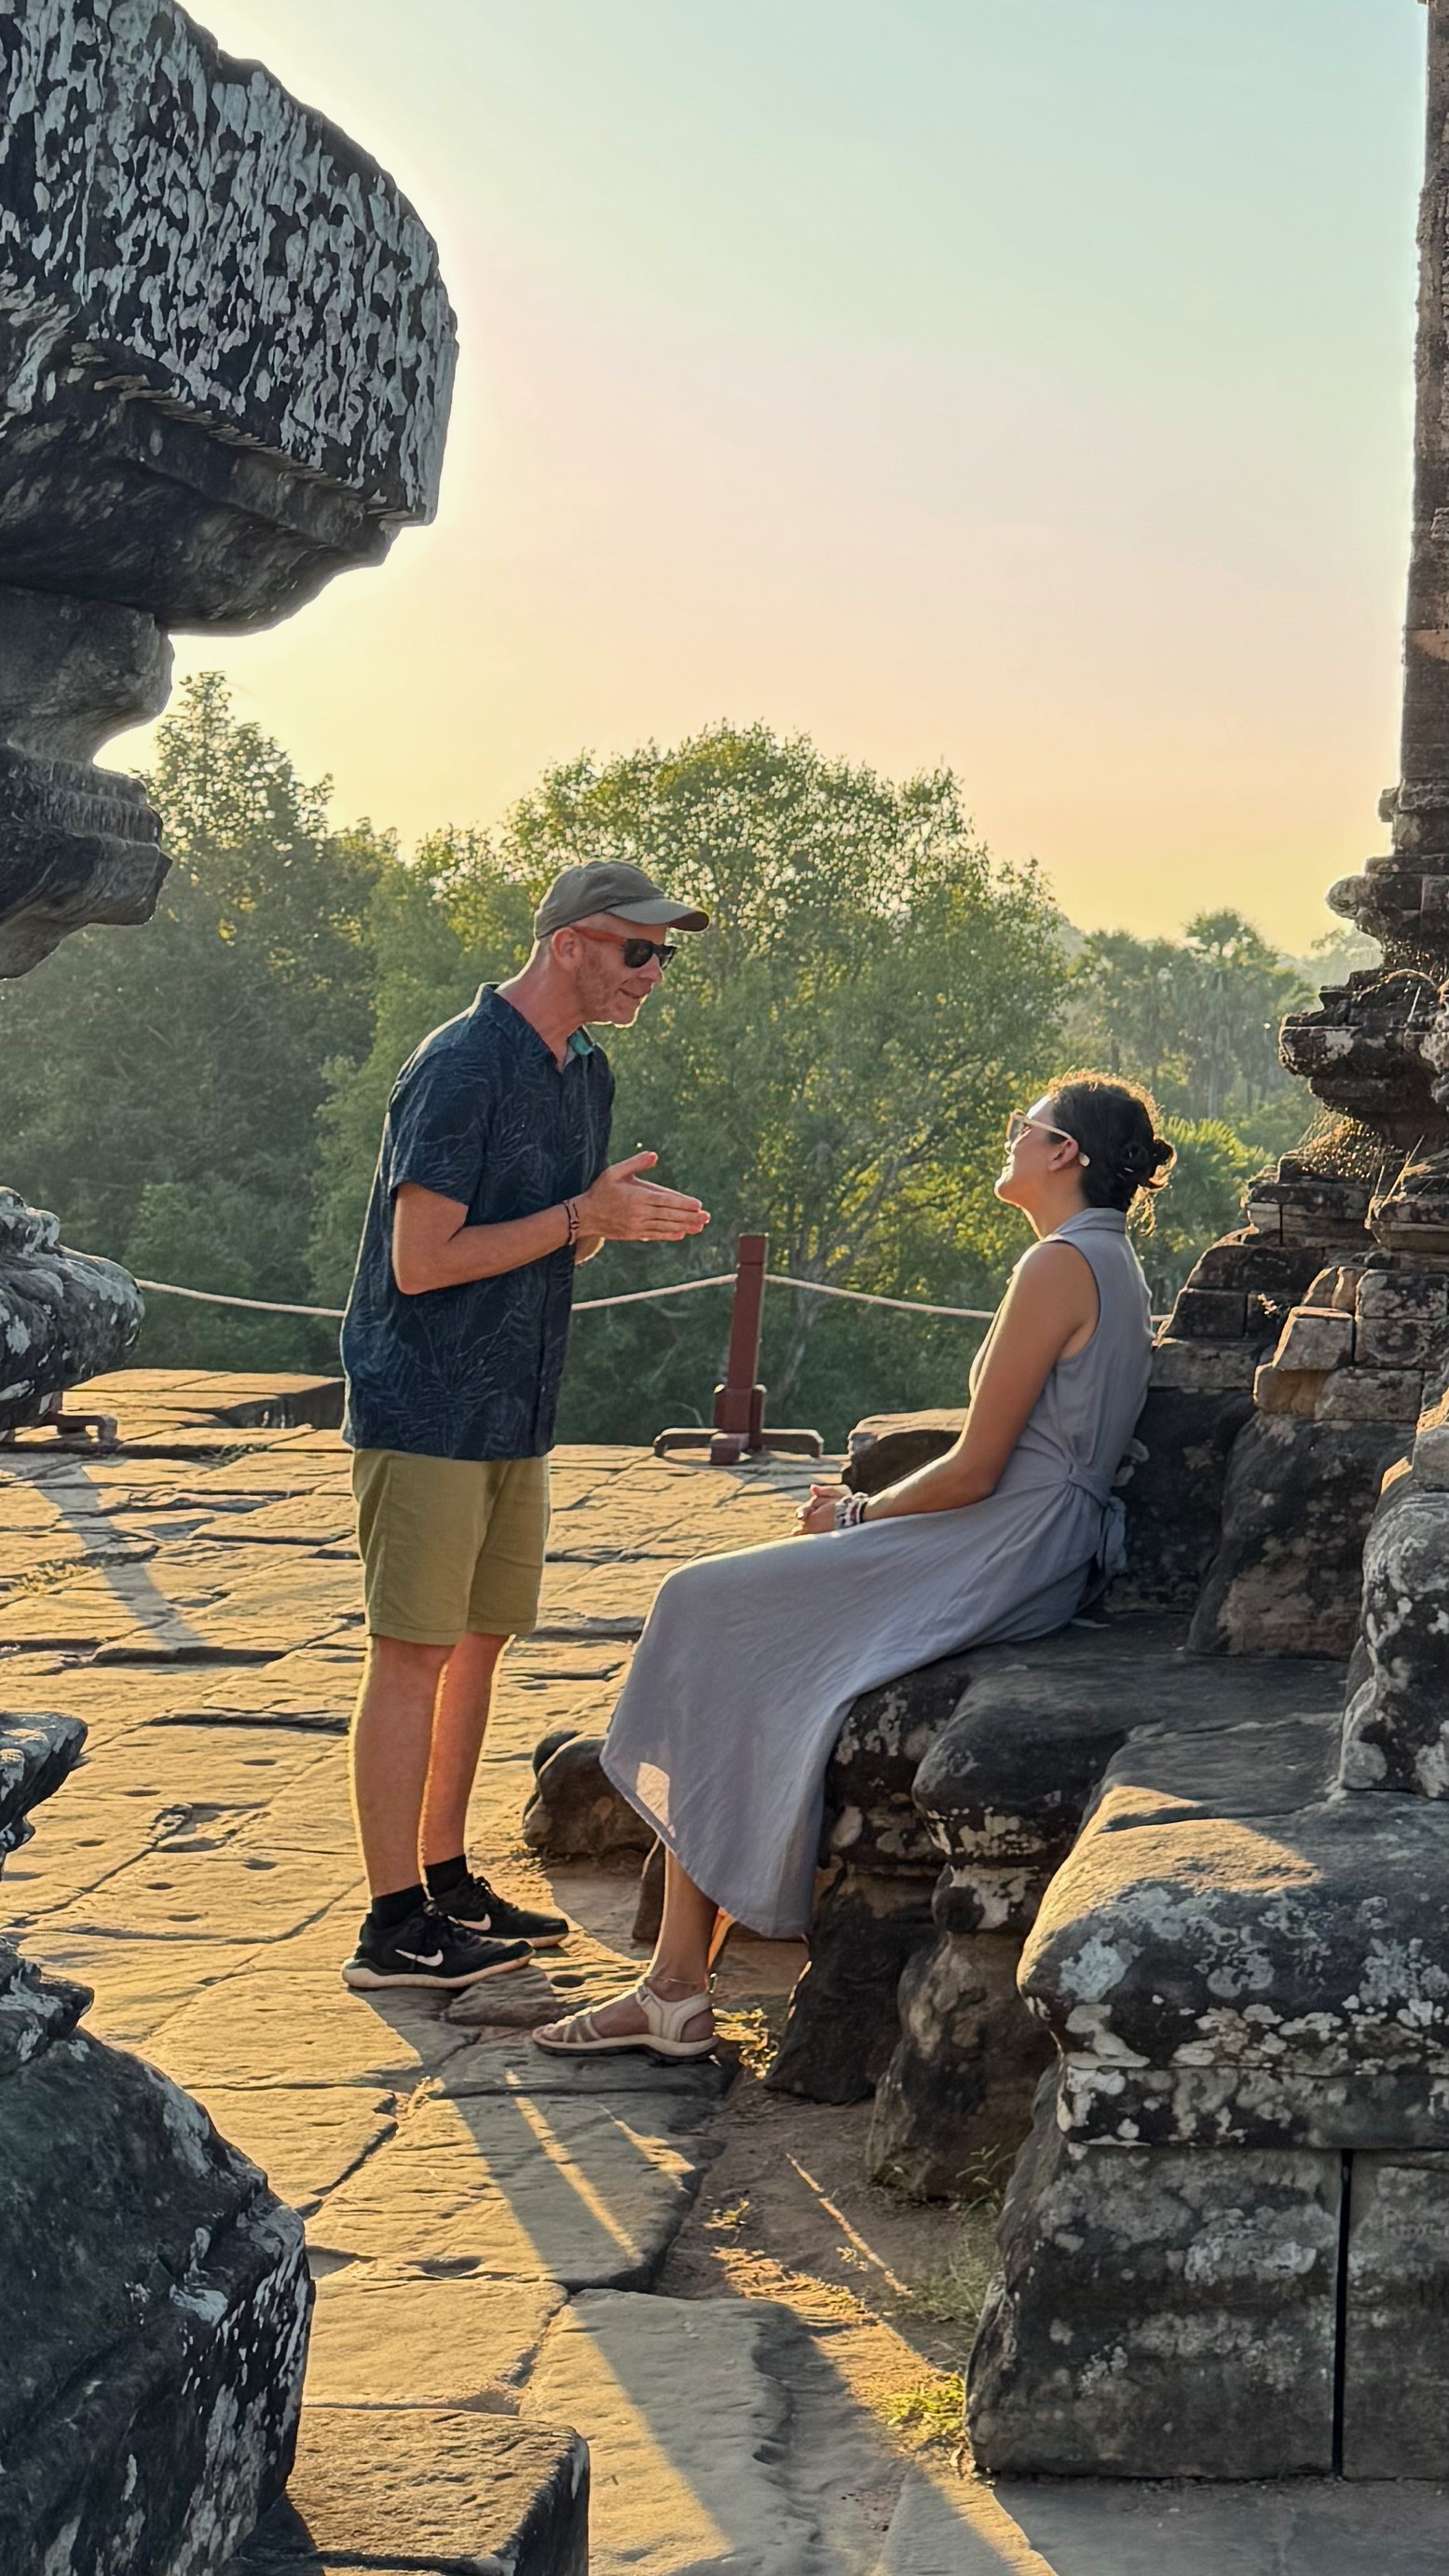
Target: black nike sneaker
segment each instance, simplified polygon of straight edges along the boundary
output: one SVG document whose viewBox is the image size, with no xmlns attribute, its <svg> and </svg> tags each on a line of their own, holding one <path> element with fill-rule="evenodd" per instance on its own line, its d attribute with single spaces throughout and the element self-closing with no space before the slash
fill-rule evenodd
<svg viewBox="0 0 1449 2576">
<path fill-rule="evenodd" d="M 535 1949 L 557 1947 L 568 1938 L 573 1927 L 565 1916 L 517 1906 L 498 1893 L 484 1878 L 471 1871 L 453 1887 L 436 1894 L 431 1900 L 456 1926 L 503 1941 L 525 1940 Z"/>
<path fill-rule="evenodd" d="M 376 1929 L 370 1916 L 364 1920 L 354 1953 L 340 1972 L 347 1987 L 364 1991 L 403 1987 L 453 1991 L 469 1987 L 485 1978 L 523 1967 L 531 1955 L 529 1942 L 519 1938 L 482 1938 L 452 1921 L 431 1903 L 426 1903 L 386 1932 Z"/>
</svg>

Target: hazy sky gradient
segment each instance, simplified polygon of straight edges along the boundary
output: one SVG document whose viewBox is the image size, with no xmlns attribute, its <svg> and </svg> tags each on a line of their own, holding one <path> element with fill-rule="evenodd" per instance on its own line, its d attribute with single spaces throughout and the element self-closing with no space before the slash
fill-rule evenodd
<svg viewBox="0 0 1449 2576">
<path fill-rule="evenodd" d="M 755 717 L 897 774 L 949 761 L 985 836 L 1006 857 L 1036 856 L 1079 923 L 1166 931 L 1202 904 L 1239 903 L 1291 947 L 1329 927 L 1322 888 L 1378 845 L 1377 793 L 1395 775 L 1424 13 L 1406 0 L 729 0 L 202 0 L 197 13 L 233 51 L 256 54 L 385 161 L 438 235 L 463 352 L 439 521 L 264 638 L 179 641 L 178 671 L 225 668 L 239 707 L 281 738 L 308 774 L 333 773 L 339 812 L 398 824 L 407 843 L 437 822 L 491 822 L 550 760 Z M 107 756 L 144 757 L 146 736 L 126 736 Z"/>
</svg>

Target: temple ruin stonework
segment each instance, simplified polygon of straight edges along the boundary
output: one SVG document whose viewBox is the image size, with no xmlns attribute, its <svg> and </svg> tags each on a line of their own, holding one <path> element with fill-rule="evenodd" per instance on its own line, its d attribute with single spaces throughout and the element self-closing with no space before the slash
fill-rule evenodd
<svg viewBox="0 0 1449 2576">
<path fill-rule="evenodd" d="M 232 61 L 170 0 L 0 0 L 0 977 L 23 974 L 81 925 L 145 923 L 166 872 L 157 819 L 136 781 L 92 765 L 107 737 L 165 704 L 173 630 L 244 633 L 288 615 L 340 571 L 381 562 L 398 528 L 434 515 L 455 358 L 454 323 L 429 234 L 385 171 L 254 63 Z M 0 2407 L 0 2565 L 12 2576 L 201 2576 L 227 2563 L 285 2481 L 296 2435 L 311 2297 L 300 2223 L 176 2085 L 80 2029 L 87 1990 L 46 1979 L 0 1941 L 0 2263 L 6 2282 L 6 2369 Z M 63 1389 L 120 1359 L 139 1325 L 140 1293 L 117 1266 L 63 1250 L 56 1220 L 0 1189 L 0 1436 L 46 1415 Z M 0 1857 L 79 1757 L 84 1730 L 67 1717 L 13 1724 L 0 1715 Z"/>
</svg>

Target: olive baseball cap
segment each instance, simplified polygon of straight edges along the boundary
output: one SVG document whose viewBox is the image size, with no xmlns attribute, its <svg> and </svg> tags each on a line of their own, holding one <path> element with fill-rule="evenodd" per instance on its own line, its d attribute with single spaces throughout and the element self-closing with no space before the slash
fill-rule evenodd
<svg viewBox="0 0 1449 2576">
<path fill-rule="evenodd" d="M 534 917 L 534 935 L 539 940 L 596 914 L 608 914 L 648 926 L 669 926 L 697 933 L 708 926 L 709 915 L 670 896 L 639 869 L 623 861 L 576 864 L 562 871 L 544 896 Z"/>
</svg>

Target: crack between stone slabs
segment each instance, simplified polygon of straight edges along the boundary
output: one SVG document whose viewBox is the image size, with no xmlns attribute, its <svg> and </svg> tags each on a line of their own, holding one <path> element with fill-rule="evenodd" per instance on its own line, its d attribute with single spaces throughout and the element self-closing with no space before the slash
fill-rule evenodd
<svg viewBox="0 0 1449 2576">
<path fill-rule="evenodd" d="M 351 1718 L 312 1720 L 269 1715 L 254 1717 L 224 1711 L 208 1714 L 192 1711 L 161 1715 L 143 1722 L 152 1727 L 200 1726 L 211 1731 L 239 1731 L 256 1737 L 272 1732 L 323 1737 L 335 1740 L 349 1733 Z"/>
<path fill-rule="evenodd" d="M 1336 2479 L 1344 2476 L 1344 2457 L 1350 2245 L 1354 2160 L 1352 2151 L 1340 2155 L 1340 2216 L 1336 2287 L 1333 2376 L 1332 2471 Z"/>
<path fill-rule="evenodd" d="M 301 2199 L 288 2204 L 308 2223 L 319 2213 L 329 2199 L 358 2173 L 364 2165 L 397 2135 L 401 2116 L 397 2092 L 382 2092 L 379 2098 L 387 2107 L 382 2133 L 361 2150 L 353 2162 L 328 2185 L 325 2191 L 310 2201 Z M 313 2091 L 319 2089 L 349 2091 L 360 2088 L 344 2085 L 320 2088 L 299 2084 L 291 2085 L 280 2084 L 267 2087 L 233 2086 L 220 2088 L 235 2093 L 268 2092 L 278 2094 Z"/>
<path fill-rule="evenodd" d="M 88 1660 L 91 1665 L 112 1668 L 130 1666 L 212 1668 L 250 1667 L 278 1662 L 286 1653 L 308 1651 L 317 1641 L 308 1638 L 296 1646 L 278 1650 L 271 1646 L 264 1648 L 190 1646 L 172 1647 L 147 1647 L 121 1641 L 97 1640 Z M 28 1651 L 40 1650 L 28 1641 Z"/>
</svg>

